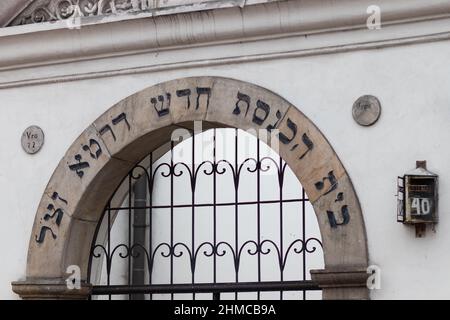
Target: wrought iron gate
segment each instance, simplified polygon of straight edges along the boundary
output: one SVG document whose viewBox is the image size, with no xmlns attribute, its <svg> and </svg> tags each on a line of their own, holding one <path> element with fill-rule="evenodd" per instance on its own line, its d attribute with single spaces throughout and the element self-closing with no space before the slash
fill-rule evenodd
<svg viewBox="0 0 450 320">
<path fill-rule="evenodd" d="M 323 268 L 322 246 L 314 212 L 299 182 L 283 160 L 272 151 L 265 155 L 269 147 L 259 140 L 235 129 L 212 129 L 177 145 L 173 142 L 165 149 L 155 151 L 132 169 L 109 202 L 98 225 L 92 246 L 88 273 L 93 284 L 93 298 L 157 299 L 161 298 L 226 299 L 321 298 L 319 287 L 309 278 L 309 268 Z M 208 149 L 197 141 L 209 135 Z M 178 153 L 189 150 L 188 154 L 179 156 L 183 161 L 177 161 Z M 244 150 L 251 150 L 250 156 L 241 157 Z M 203 158 L 207 154 L 206 159 L 199 159 L 200 146 Z M 231 149 L 231 153 L 225 154 L 223 148 Z M 218 133 L 222 133 L 223 140 L 218 139 Z M 252 145 L 244 146 L 250 140 Z"/>
</svg>

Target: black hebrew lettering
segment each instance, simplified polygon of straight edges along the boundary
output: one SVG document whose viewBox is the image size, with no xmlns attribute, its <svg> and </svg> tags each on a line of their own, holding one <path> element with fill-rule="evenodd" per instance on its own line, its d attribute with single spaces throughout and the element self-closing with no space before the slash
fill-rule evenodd
<svg viewBox="0 0 450 320">
<path fill-rule="evenodd" d="M 322 179 L 322 181 L 316 182 L 315 185 L 316 189 L 320 191 L 321 191 L 324 189 L 325 185 L 325 181 L 328 180 L 330 185 L 330 186 L 326 192 L 322 195 L 326 195 L 335 190 L 338 186 L 338 182 L 335 176 L 333 171 L 330 171 L 327 176 Z"/>
<path fill-rule="evenodd" d="M 348 207 L 349 206 L 345 205 L 341 207 L 342 222 L 337 222 L 335 215 L 333 211 L 327 211 L 327 214 L 328 218 L 331 228 L 337 228 L 337 226 L 349 224 L 350 218 Z"/>
<path fill-rule="evenodd" d="M 116 137 L 110 125 L 106 125 L 100 129 L 99 132 L 102 137 L 106 132 L 110 132 L 112 136 L 114 141 L 116 141 Z"/>
<path fill-rule="evenodd" d="M 78 154 L 74 156 L 74 159 L 79 162 L 71 165 L 69 165 L 69 169 L 76 172 L 80 179 L 83 177 L 84 173 L 83 169 L 89 168 L 90 167 L 89 163 L 84 161 L 82 163 L 82 156 L 79 154 Z"/>
<path fill-rule="evenodd" d="M 281 132 L 279 134 L 279 140 L 284 144 L 288 144 L 293 141 L 297 134 L 297 126 L 289 117 L 287 120 L 287 126 L 292 132 L 292 137 L 287 137 L 286 135 Z"/>
<path fill-rule="evenodd" d="M 295 138 L 297 134 L 298 130 L 297 125 L 289 118 L 287 118 L 287 127 L 291 130 L 292 134 L 291 138 L 281 132 L 279 134 L 279 138 L 282 143 L 287 145 L 288 144 L 292 142 Z M 300 155 L 298 159 L 300 160 L 304 158 L 314 147 L 314 143 L 312 141 L 306 133 L 304 133 L 301 138 L 302 143 L 306 146 L 306 150 L 302 153 Z M 291 151 L 292 151 L 296 150 L 299 146 L 299 144 L 296 144 L 292 146 Z"/>
<path fill-rule="evenodd" d="M 203 87 L 197 87 L 197 101 L 196 110 L 198 110 L 200 106 L 200 99 L 201 95 L 207 95 L 206 110 L 208 110 L 211 93 L 211 88 Z"/>
<path fill-rule="evenodd" d="M 54 192 L 51 198 L 54 200 L 58 200 L 62 202 L 67 205 L 68 204 L 67 200 L 64 199 L 60 197 L 58 193 L 56 192 Z"/>
<path fill-rule="evenodd" d="M 55 204 L 59 202 L 66 205 L 69 203 L 56 192 L 54 192 L 51 197 L 52 200 L 54 200 L 54 203 L 50 203 L 47 207 L 47 211 L 42 218 L 46 221 L 52 220 L 59 228 L 62 221 L 64 214 L 64 210 L 60 207 Z M 48 230 L 55 240 L 57 236 L 49 226 L 42 226 L 40 230 L 39 236 L 36 236 L 36 242 L 41 243 L 45 240 L 45 236 Z"/>
<path fill-rule="evenodd" d="M 54 208 L 56 207 L 52 204 L 49 204 L 47 208 L 47 210 L 53 213 L 47 213 L 44 215 L 44 219 L 45 221 L 52 220 L 56 215 L 55 223 L 58 227 L 60 225 L 64 214 L 63 210 L 60 208 Z"/>
<path fill-rule="evenodd" d="M 42 243 L 44 241 L 47 230 L 48 231 L 50 232 L 54 240 L 57 237 L 51 228 L 46 226 L 42 226 L 39 233 L 39 236 L 35 236 L 37 237 L 35 238 L 37 243 Z"/>
<path fill-rule="evenodd" d="M 187 97 L 187 104 L 186 109 L 190 109 L 191 102 L 190 101 L 191 90 L 189 89 L 185 89 L 181 90 L 178 90 L 176 91 L 177 97 Z"/>
<path fill-rule="evenodd" d="M 302 141 L 305 146 L 306 146 L 306 150 L 299 156 L 299 160 L 303 159 L 306 155 L 309 152 L 313 149 L 314 145 L 313 143 L 307 135 L 306 133 L 302 135 Z M 294 151 L 299 145 L 297 144 L 291 148 L 291 151 Z"/>
<path fill-rule="evenodd" d="M 170 111 L 171 98 L 171 94 L 170 93 L 166 93 L 166 100 L 163 95 L 160 95 L 156 98 L 151 98 L 151 102 L 153 106 L 159 117 L 162 117 L 168 115 Z M 160 104 L 160 105 L 159 109 L 158 107 L 158 100 Z"/>
<path fill-rule="evenodd" d="M 348 207 L 347 205 L 343 205 L 340 209 L 342 217 L 342 221 L 338 223 L 334 212 L 335 211 L 327 210 L 327 215 L 331 228 L 337 228 L 337 226 L 344 225 L 348 224 L 350 220 L 350 216 L 349 212 Z M 343 202 L 344 200 L 344 194 L 343 192 L 339 192 L 336 197 L 335 202 Z"/>
<path fill-rule="evenodd" d="M 252 121 L 258 125 L 260 125 L 261 126 L 268 117 L 270 112 L 270 106 L 266 103 L 260 100 L 257 101 L 257 106 L 254 112 Z M 262 110 L 263 115 L 258 115 L 259 112 L 257 111 Z"/>
<path fill-rule="evenodd" d="M 131 128 L 131 127 L 127 119 L 126 113 L 121 113 L 121 114 L 113 119 L 112 120 L 112 124 L 115 126 L 119 124 L 120 122 L 124 121 L 127 126 L 128 130 L 129 132 Z M 115 142 L 117 140 L 116 136 L 114 132 L 109 124 L 107 124 L 99 130 L 99 133 L 102 137 L 106 132 L 110 132 Z"/>
<path fill-rule="evenodd" d="M 94 159 L 98 159 L 99 157 L 102 153 L 102 149 L 99 143 L 94 139 L 90 139 L 89 143 L 89 147 L 88 145 L 85 145 L 82 147 L 84 151 L 85 151 L 89 152 L 91 157 Z M 94 145 L 96 149 L 92 150 L 92 148 Z M 93 152 L 94 150 L 94 154 Z"/>
<path fill-rule="evenodd" d="M 118 124 L 122 121 L 126 121 L 125 122 L 127 126 L 129 132 L 131 128 L 131 127 L 127 119 L 126 113 L 121 113 L 120 115 L 113 119 L 112 118 L 112 122 L 114 126 Z"/>
<path fill-rule="evenodd" d="M 266 128 L 269 132 L 275 129 L 278 125 L 282 118 L 282 113 L 278 110 L 277 109 L 276 115 L 277 121 L 274 123 L 276 124 L 268 125 Z"/>
<path fill-rule="evenodd" d="M 245 108 L 246 111 L 245 114 L 246 117 L 249 110 L 251 100 L 249 96 L 238 91 L 237 96 L 238 101 L 236 103 L 234 111 L 233 109 L 233 114 L 238 115 L 241 113 L 240 102 L 243 102 L 245 105 L 244 109 Z"/>
</svg>

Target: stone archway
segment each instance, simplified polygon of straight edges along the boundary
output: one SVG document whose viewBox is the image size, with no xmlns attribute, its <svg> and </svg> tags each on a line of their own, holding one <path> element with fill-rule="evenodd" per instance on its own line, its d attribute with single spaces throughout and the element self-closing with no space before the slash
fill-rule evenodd
<svg viewBox="0 0 450 320">
<path fill-rule="evenodd" d="M 128 171 L 148 153 L 170 140 L 172 130 L 181 127 L 189 127 L 193 121 L 202 121 L 212 127 L 233 127 L 245 130 L 252 129 L 279 130 L 279 152 L 298 177 L 315 209 L 322 237 L 325 263 L 325 270 L 312 271 L 312 277 L 323 289 L 323 298 L 369 298 L 366 286 L 368 256 L 364 223 L 357 196 L 343 165 L 326 139 L 312 122 L 294 106 L 279 96 L 263 88 L 237 80 L 214 77 L 195 77 L 169 81 L 143 90 L 117 103 L 97 119 L 77 138 L 58 165 L 47 186 L 37 211 L 29 246 L 26 281 L 13 282 L 13 290 L 24 298 L 86 298 L 91 286 L 85 282 L 80 290 L 69 290 L 65 283 L 67 266 L 80 265 L 82 279 L 87 279 L 87 267 L 92 238 L 97 224 L 106 203 Z"/>
</svg>

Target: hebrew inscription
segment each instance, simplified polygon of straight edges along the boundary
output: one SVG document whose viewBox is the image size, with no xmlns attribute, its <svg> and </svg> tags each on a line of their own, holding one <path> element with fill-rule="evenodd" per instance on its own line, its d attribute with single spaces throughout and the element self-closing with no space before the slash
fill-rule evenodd
<svg viewBox="0 0 450 320">
<path fill-rule="evenodd" d="M 342 205 L 340 208 L 340 212 L 342 217 L 342 221 L 341 222 L 337 222 L 336 216 L 334 211 L 328 210 L 327 209 L 327 214 L 328 218 L 331 228 L 336 228 L 337 226 L 344 225 L 348 224 L 350 220 L 350 216 L 349 212 L 348 207 L 347 205 Z M 336 196 L 335 202 L 339 202 L 339 203 L 344 201 L 344 196 L 342 192 L 337 194 L 337 198 Z"/>
<path fill-rule="evenodd" d="M 180 121 L 189 118 L 189 113 L 208 113 L 213 95 L 215 104 L 213 110 L 217 114 L 213 121 L 220 122 L 222 116 L 227 115 L 231 125 L 235 122 L 237 127 L 251 125 L 250 127 L 274 132 L 288 158 L 308 166 L 324 155 L 321 146 L 322 140 L 318 142 L 316 133 L 302 116 L 287 114 L 290 104 L 280 103 L 265 92 L 258 93 L 254 88 L 246 91 L 246 86 L 227 87 L 226 83 L 221 86 L 216 84 L 210 87 L 208 82 L 193 83 L 189 81 L 174 82 L 175 85 L 154 86 L 150 94 L 134 101 L 143 101 L 142 105 L 120 104 L 116 111 L 107 114 L 108 120 L 99 119 L 98 136 L 88 135 L 85 142 L 81 143 L 79 149 L 75 149 L 71 161 L 66 162 L 65 167 L 79 179 L 83 179 L 89 170 L 97 170 L 98 162 L 105 151 L 104 143 L 101 139 L 106 137 L 117 146 L 117 150 L 139 138 L 140 131 L 149 132 L 145 126 L 168 117 L 173 117 L 171 113 L 176 113 Z M 320 165 L 309 173 L 309 177 L 305 185 L 318 192 L 319 198 L 329 198 L 322 209 L 332 229 L 347 225 L 350 220 L 350 207 L 346 201 L 351 195 L 344 194 L 348 189 L 339 190 L 339 183 L 342 173 L 337 173 L 336 166 Z M 57 239 L 57 230 L 64 220 L 67 201 L 56 192 L 51 197 L 51 202 L 45 205 L 45 212 L 40 213 L 40 226 L 35 238 L 37 243 L 43 243 L 47 238 Z M 135 124 L 139 125 L 136 130 L 131 130 Z"/>
<path fill-rule="evenodd" d="M 86 160 L 84 160 L 82 154 L 75 154 L 74 158 L 76 162 L 73 164 L 69 165 L 69 169 L 73 171 L 77 174 L 80 179 L 82 179 L 84 175 L 84 170 L 90 168 L 90 163 Z M 101 147 L 98 141 L 94 139 L 90 139 L 88 143 L 82 146 L 82 150 L 89 155 L 92 159 L 97 160 L 103 152 Z"/>
<path fill-rule="evenodd" d="M 192 92 L 194 92 L 195 99 L 195 111 L 201 109 L 201 106 L 206 106 L 201 110 L 208 111 L 212 90 L 212 89 L 208 87 L 196 87 L 194 91 L 189 88 L 178 89 L 174 91 L 174 95 L 172 92 L 167 92 L 151 98 L 150 101 L 159 118 L 161 118 L 169 115 L 171 107 L 172 99 L 185 99 L 185 109 L 190 111 L 191 107 L 191 100 Z"/>
<path fill-rule="evenodd" d="M 247 118 L 249 114 L 250 109 L 254 109 L 251 113 L 251 121 L 258 126 L 262 127 L 270 131 L 276 128 L 283 117 L 283 115 L 280 110 L 272 107 L 267 103 L 260 99 L 256 99 L 256 102 L 254 106 L 252 104 L 252 98 L 248 95 L 242 92 L 238 91 L 236 96 L 237 100 L 232 111 L 232 115 L 241 116 Z M 267 123 L 273 112 L 276 120 L 274 123 Z"/>
<path fill-rule="evenodd" d="M 166 93 L 164 97 L 164 95 L 160 95 L 157 97 L 151 98 L 151 102 L 153 106 L 159 117 L 163 117 L 167 115 L 169 115 L 170 111 L 171 98 L 171 94 L 170 93 Z"/>
<path fill-rule="evenodd" d="M 128 122 L 126 113 L 122 113 L 117 116 L 118 117 L 113 118 L 111 122 L 114 127 L 123 121 L 127 127 L 128 128 L 128 132 L 131 128 L 130 123 Z M 112 128 L 109 124 L 108 124 L 104 126 L 99 130 L 99 134 L 102 136 L 107 133 L 109 132 L 112 136 L 114 141 L 118 140 L 117 139 L 113 129 Z"/>
<path fill-rule="evenodd" d="M 333 229 L 339 226 L 347 225 L 350 221 L 350 215 L 348 207 L 344 202 L 344 193 L 338 191 L 339 185 L 338 181 L 335 176 L 333 171 L 330 171 L 327 175 L 319 181 L 315 183 L 315 188 L 319 191 L 323 191 L 322 196 L 332 195 L 330 194 L 335 191 L 337 192 L 336 196 L 331 204 L 330 208 L 326 210 L 327 217 L 331 228 Z M 337 213 L 341 215 L 339 222 L 336 217 Z M 336 211 L 335 205 L 339 205 Z"/>
<path fill-rule="evenodd" d="M 172 129 L 191 126 L 191 121 L 207 121 L 206 127 L 231 127 L 266 134 L 279 148 L 279 152 L 302 184 L 318 216 L 318 221 L 322 234 L 325 263 L 332 266 L 347 265 L 363 266 L 367 264 L 367 250 L 364 223 L 359 203 L 351 181 L 337 156 L 327 140 L 308 118 L 289 102 L 267 90 L 245 82 L 217 77 L 191 77 L 166 82 L 149 87 L 118 102 L 86 128 L 70 147 L 54 172 L 42 197 L 35 218 L 28 255 L 27 277 L 49 279 L 65 273 L 67 263 L 78 265 L 87 271 L 87 261 L 91 248 L 89 240 L 94 237 L 96 221 L 100 219 L 106 204 L 121 180 L 142 157 L 170 140 Z"/>
<path fill-rule="evenodd" d="M 322 195 L 326 195 L 333 191 L 338 187 L 338 183 L 333 171 L 330 171 L 327 176 L 322 179 L 322 180 L 315 183 L 315 186 L 317 190 L 321 191 L 323 190 L 325 186 L 325 182 L 328 181 L 329 186 L 325 193 Z"/>
<path fill-rule="evenodd" d="M 74 158 L 77 162 L 71 165 L 69 165 L 69 169 L 73 171 L 77 174 L 80 179 L 83 178 L 84 174 L 84 171 L 82 170 L 89 168 L 90 166 L 89 162 L 85 161 L 82 161 L 83 157 L 79 154 L 78 154 L 74 156 Z"/>
<path fill-rule="evenodd" d="M 64 208 L 69 203 L 56 192 L 54 192 L 51 198 L 52 201 L 49 203 L 40 221 L 41 226 L 39 231 L 34 240 L 38 243 L 43 243 L 46 237 L 46 234 L 49 233 L 53 239 L 57 239 L 57 235 L 53 228 L 59 228 L 63 219 L 64 215 Z"/>
<path fill-rule="evenodd" d="M 302 143 L 292 143 L 297 136 L 298 130 L 297 124 L 293 122 L 289 117 L 286 121 L 287 123 L 287 127 L 291 130 L 290 134 L 286 133 L 286 135 L 282 132 L 279 133 L 279 138 L 282 143 L 286 145 L 293 144 L 289 151 L 295 151 L 298 159 L 302 159 L 314 148 L 314 144 L 306 133 L 301 134 L 301 139 L 298 141 Z"/>
</svg>

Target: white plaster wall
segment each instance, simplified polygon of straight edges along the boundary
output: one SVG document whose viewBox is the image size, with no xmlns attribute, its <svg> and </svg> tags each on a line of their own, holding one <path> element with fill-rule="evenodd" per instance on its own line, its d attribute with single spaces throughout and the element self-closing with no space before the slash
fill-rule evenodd
<svg viewBox="0 0 450 320">
<path fill-rule="evenodd" d="M 373 299 L 450 298 L 450 253 L 448 249 L 450 242 L 450 173 L 449 169 L 450 157 L 450 107 L 450 67 L 447 60 L 450 55 L 450 41 L 445 41 L 376 50 L 362 51 L 298 58 L 177 70 L 0 90 L 0 102 L 2 117 L 0 132 L 2 146 L 0 156 L 0 193 L 2 197 L 2 221 L 0 225 L 0 250 L 2 254 L 0 278 L 0 299 L 17 298 L 10 288 L 10 282 L 24 277 L 28 242 L 36 208 L 45 186 L 58 162 L 72 142 L 94 119 L 119 100 L 148 86 L 164 81 L 181 77 L 206 75 L 230 77 L 254 83 L 269 89 L 293 103 L 319 127 L 332 144 L 352 178 L 362 207 L 367 229 L 370 262 L 381 267 L 382 273 L 381 289 L 370 292 Z M 415 160 L 427 160 L 429 169 L 440 175 L 440 221 L 435 233 L 429 231 L 424 239 L 415 239 L 414 230 L 396 222 L 396 177 L 415 166 Z M 375 126 L 368 128 L 359 127 L 352 119 L 351 106 L 358 97 L 365 94 L 373 94 L 380 99 L 383 109 L 382 117 Z M 45 146 L 38 154 L 31 156 L 24 153 L 20 145 L 21 132 L 31 124 L 42 126 L 46 136 Z M 203 48 L 206 52 L 215 48 Z"/>
</svg>

